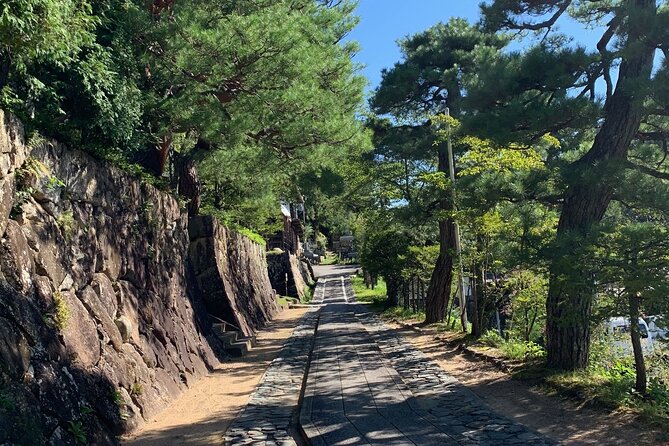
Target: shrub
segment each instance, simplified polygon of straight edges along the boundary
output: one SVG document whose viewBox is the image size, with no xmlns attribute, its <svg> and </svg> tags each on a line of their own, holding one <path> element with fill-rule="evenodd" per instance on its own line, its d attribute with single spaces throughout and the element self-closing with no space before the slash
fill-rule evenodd
<svg viewBox="0 0 669 446">
<path fill-rule="evenodd" d="M 479 340 L 482 344 L 492 347 L 497 348 L 501 346 L 505 341 L 499 334 L 496 330 L 489 330 L 480 337 Z"/>
<path fill-rule="evenodd" d="M 60 291 L 53 292 L 54 312 L 52 316 L 55 326 L 59 330 L 63 330 L 67 325 L 70 315 L 69 308 L 65 299 Z"/>
</svg>

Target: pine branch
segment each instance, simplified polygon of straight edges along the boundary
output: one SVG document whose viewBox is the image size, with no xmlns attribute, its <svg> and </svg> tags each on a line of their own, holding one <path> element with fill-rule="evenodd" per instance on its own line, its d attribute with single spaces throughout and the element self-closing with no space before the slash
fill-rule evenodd
<svg viewBox="0 0 669 446">
<path fill-rule="evenodd" d="M 632 169 L 653 177 L 664 180 L 669 180 L 669 173 L 656 170 L 643 165 L 634 163 L 628 160 L 625 164 L 625 167 Z"/>
<path fill-rule="evenodd" d="M 507 29 L 525 31 L 523 30 L 534 31 L 539 31 L 546 28 L 550 29 L 557 21 L 572 3 L 572 0 L 563 0 L 559 5 L 558 9 L 551 17 L 544 21 L 539 23 L 525 22 L 518 23 L 511 19 L 503 20 L 502 27 Z"/>
</svg>

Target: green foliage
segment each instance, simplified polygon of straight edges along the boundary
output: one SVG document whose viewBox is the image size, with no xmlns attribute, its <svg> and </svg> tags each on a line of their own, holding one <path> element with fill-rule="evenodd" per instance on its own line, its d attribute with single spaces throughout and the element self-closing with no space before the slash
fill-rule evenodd
<svg viewBox="0 0 669 446">
<path fill-rule="evenodd" d="M 338 255 L 334 254 L 328 255 L 326 253 L 326 255 L 322 261 L 321 260 L 321 265 L 332 265 L 339 264 L 340 260 Z"/>
<path fill-rule="evenodd" d="M 66 241 L 70 241 L 76 233 L 78 229 L 77 223 L 74 219 L 73 213 L 70 211 L 64 211 L 57 217 L 56 222 L 62 233 Z"/>
<path fill-rule="evenodd" d="M 93 31 L 99 20 L 91 14 L 91 5 L 87 1 L 64 0 L 6 0 L 0 9 L 0 64 L 4 72 L 0 79 L 0 107 L 19 106 L 20 98 L 16 84 L 26 89 L 32 98 L 41 93 L 47 87 L 33 69 L 35 64 L 50 64 L 62 70 L 75 61 L 80 50 L 94 42 Z"/>
<path fill-rule="evenodd" d="M 80 421 L 69 421 L 67 430 L 72 434 L 78 444 L 88 444 L 86 432 L 82 422 Z"/>
<path fill-rule="evenodd" d="M 432 125 L 437 126 L 435 144 L 444 143 L 450 137 L 455 144 L 461 144 L 467 150 L 458 158 L 461 166 L 458 176 L 476 175 L 488 172 L 504 172 L 530 170 L 544 168 L 543 158 L 539 151 L 539 147 L 525 146 L 516 143 L 512 143 L 502 147 L 490 140 L 463 133 L 461 124 L 458 120 L 450 116 L 441 114 L 432 117 Z M 547 134 L 542 137 L 540 141 L 543 148 L 560 146 L 559 141 L 551 135 Z"/>
<path fill-rule="evenodd" d="M 455 18 L 446 23 L 439 23 L 422 32 L 406 38 L 398 43 L 404 59 L 391 69 L 383 71 L 381 84 L 372 101 L 373 110 L 380 114 L 391 113 L 402 119 L 413 120 L 417 117 L 443 112 L 448 100 L 451 107 L 455 106 L 460 95 L 458 83 L 463 75 L 472 74 L 481 59 L 492 57 L 507 43 L 503 36 L 483 32 L 463 19 Z"/>
<path fill-rule="evenodd" d="M 513 360 L 528 360 L 544 358 L 546 354 L 546 352 L 543 347 L 531 341 L 527 342 L 517 341 L 505 341 L 499 348 L 504 355 L 504 356 Z"/>
<path fill-rule="evenodd" d="M 303 303 L 308 303 L 312 301 L 315 288 L 315 284 L 313 285 L 307 285 L 305 289 L 304 290 L 304 294 L 302 299 Z"/>
<path fill-rule="evenodd" d="M 113 402 L 117 407 L 121 408 L 124 404 L 124 400 L 122 395 L 120 391 L 116 390 L 111 393 L 111 398 Z"/>
<path fill-rule="evenodd" d="M 439 254 L 439 245 L 431 245 L 429 246 L 409 246 L 405 254 L 401 257 L 402 267 L 402 276 L 406 279 L 413 277 L 419 278 L 425 282 L 429 281 L 431 271 L 436 261 Z"/>
<path fill-rule="evenodd" d="M 360 248 L 360 263 L 364 270 L 374 279 L 380 277 L 384 279 L 387 285 L 387 292 L 388 302 L 390 306 L 395 305 L 399 290 L 398 287 L 402 278 L 403 262 L 403 255 L 408 249 L 410 239 L 408 234 L 399 230 L 391 228 L 379 228 L 378 232 L 372 232 L 367 234 Z"/>
<path fill-rule="evenodd" d="M 414 311 L 410 309 L 406 309 L 399 307 L 392 307 L 388 308 L 382 312 L 381 316 L 386 319 L 401 321 L 416 320 L 424 320 L 425 316 L 424 312 L 420 311 Z"/>
<path fill-rule="evenodd" d="M 248 238 L 254 242 L 264 247 L 265 243 L 265 240 L 263 236 L 257 233 L 250 229 L 238 227 L 233 229 L 242 235 Z"/>
<path fill-rule="evenodd" d="M 286 306 L 290 304 L 292 302 L 285 296 L 276 296 L 275 300 L 278 306 Z"/>
<path fill-rule="evenodd" d="M 489 330 L 479 338 L 478 342 L 482 344 L 499 350 L 505 358 L 517 361 L 526 361 L 544 358 L 546 353 L 543 347 L 531 341 L 524 341 L 512 338 L 508 339 L 504 339 L 497 331 Z"/>
<path fill-rule="evenodd" d="M 603 298 L 599 303 L 599 313 L 609 316 L 628 315 L 627 300 L 631 295 L 637 297 L 642 303 L 642 311 L 665 314 L 669 309 L 666 297 L 669 295 L 669 281 L 666 272 L 669 267 L 669 226 L 653 220 L 643 221 L 636 221 L 625 218 L 616 218 L 613 214 L 610 221 L 612 225 L 602 233 L 597 243 L 597 250 L 594 255 L 599 268 L 598 277 Z"/>
<path fill-rule="evenodd" d="M 526 270 L 519 270 L 509 274 L 505 281 L 505 287 L 511 298 L 512 326 L 510 331 L 512 337 L 518 337 L 528 343 L 537 339 L 541 334 L 536 332 L 544 325 L 546 314 L 546 301 L 548 290 L 548 280 L 545 276 Z"/>
<path fill-rule="evenodd" d="M 503 337 L 495 330 L 486 331 L 479 339 L 479 342 L 484 345 L 491 347 L 498 348 L 503 345 L 505 341 Z"/>
<path fill-rule="evenodd" d="M 53 312 L 51 315 L 53 322 L 55 326 L 58 330 L 62 330 L 66 327 L 68 322 L 71 315 L 70 310 L 65 298 L 60 291 L 55 291 L 52 296 L 54 308 Z"/>
</svg>

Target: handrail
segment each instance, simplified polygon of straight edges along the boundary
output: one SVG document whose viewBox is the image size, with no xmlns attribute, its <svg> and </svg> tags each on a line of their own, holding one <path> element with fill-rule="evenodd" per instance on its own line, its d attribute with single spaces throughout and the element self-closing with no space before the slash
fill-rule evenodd
<svg viewBox="0 0 669 446">
<path fill-rule="evenodd" d="M 242 332 L 242 330 L 238 327 L 213 315 L 210 314 L 209 316 L 214 319 L 220 322 L 224 325 L 224 332 L 227 331 L 225 327 L 230 326 L 236 329 L 237 331 Z"/>
</svg>

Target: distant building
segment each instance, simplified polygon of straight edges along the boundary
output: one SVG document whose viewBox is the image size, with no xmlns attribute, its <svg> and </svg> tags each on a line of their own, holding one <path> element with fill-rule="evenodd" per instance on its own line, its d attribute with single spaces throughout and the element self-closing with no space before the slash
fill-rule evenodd
<svg viewBox="0 0 669 446">
<path fill-rule="evenodd" d="M 302 241 L 305 229 L 303 221 L 305 214 L 304 206 L 301 202 L 295 204 L 282 202 L 280 208 L 283 224 L 282 230 L 271 236 L 267 244 L 267 249 L 270 250 L 278 248 L 284 251 L 300 256 L 303 252 Z"/>
</svg>

